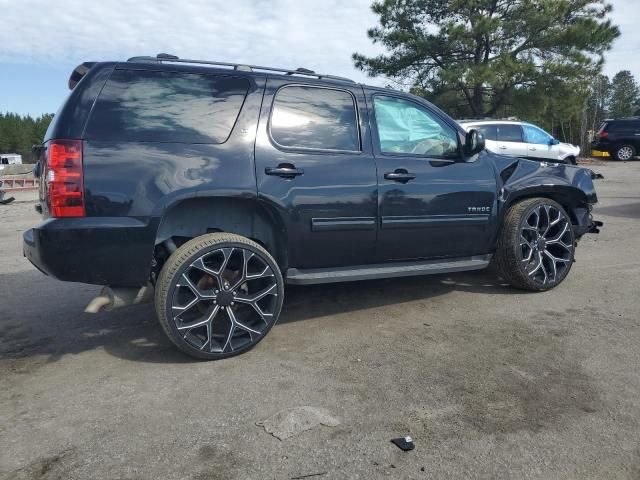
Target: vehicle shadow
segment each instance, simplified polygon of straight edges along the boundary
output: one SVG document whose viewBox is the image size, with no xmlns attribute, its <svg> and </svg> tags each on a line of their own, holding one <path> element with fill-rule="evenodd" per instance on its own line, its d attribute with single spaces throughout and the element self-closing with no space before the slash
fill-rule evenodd
<svg viewBox="0 0 640 480">
<path fill-rule="evenodd" d="M 60 282 L 47 277 L 34 270 L 10 274 L 0 274 L 0 302 L 1 308 L 0 335 L 0 362 L 17 362 L 33 359 L 40 363 L 55 362 L 66 356 L 102 348 L 113 356 L 132 361 L 159 363 L 185 363 L 197 361 L 178 351 L 165 336 L 156 318 L 153 304 L 128 307 L 110 312 L 101 312 L 94 315 L 82 312 L 88 301 L 99 293 L 100 287 Z M 452 274 L 309 286 L 288 286 L 280 324 L 301 321 L 365 309 L 377 308 L 419 300 L 426 300 L 455 291 L 498 294 L 523 293 L 498 282 L 490 273 L 483 271 Z"/>
</svg>

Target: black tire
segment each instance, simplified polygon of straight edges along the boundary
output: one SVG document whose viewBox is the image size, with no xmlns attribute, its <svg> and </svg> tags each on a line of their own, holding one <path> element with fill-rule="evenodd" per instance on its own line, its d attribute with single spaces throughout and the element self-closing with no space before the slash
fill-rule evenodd
<svg viewBox="0 0 640 480">
<path fill-rule="evenodd" d="M 511 206 L 506 213 L 495 252 L 495 263 L 502 277 L 514 287 L 532 291 L 544 291 L 553 288 L 562 282 L 569 272 L 574 261 L 575 245 L 575 237 L 572 224 L 569 217 L 561 205 L 547 198 L 533 198 L 521 201 Z M 533 221 L 537 212 L 538 222 Z"/>
<path fill-rule="evenodd" d="M 577 165 L 577 162 L 576 157 L 571 156 L 567 158 L 566 157 L 565 162 L 568 164 L 573 165 Z"/>
<path fill-rule="evenodd" d="M 212 233 L 197 237 L 185 243 L 172 254 L 163 267 L 156 283 L 155 306 L 160 324 L 171 341 L 181 350 L 191 356 L 202 359 L 214 360 L 241 354 L 252 348 L 263 339 L 277 321 L 281 311 L 284 295 L 284 281 L 278 265 L 268 251 L 255 242 L 238 235 L 226 233 Z M 224 333 L 225 325 L 229 331 Z"/>
<path fill-rule="evenodd" d="M 631 145 L 623 144 L 625 145 L 620 145 L 616 147 L 612 153 L 613 158 L 618 161 L 628 161 L 633 159 L 637 153 L 634 147 Z"/>
</svg>

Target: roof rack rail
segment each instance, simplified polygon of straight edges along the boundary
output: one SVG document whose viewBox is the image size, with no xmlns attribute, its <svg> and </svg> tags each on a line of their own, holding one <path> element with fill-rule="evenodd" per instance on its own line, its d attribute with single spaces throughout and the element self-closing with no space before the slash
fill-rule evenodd
<svg viewBox="0 0 640 480">
<path fill-rule="evenodd" d="M 257 70 L 262 71 L 283 73 L 287 75 L 299 75 L 315 77 L 321 79 L 327 79 L 355 83 L 355 81 L 349 78 L 326 74 L 320 74 L 306 68 L 288 69 L 261 66 L 245 64 L 191 59 L 183 59 L 171 54 L 163 53 L 154 56 L 135 56 L 128 59 L 127 62 L 148 63 L 158 63 L 165 62 L 174 63 L 197 64 L 217 66 L 231 67 L 235 70 L 251 72 Z"/>
</svg>

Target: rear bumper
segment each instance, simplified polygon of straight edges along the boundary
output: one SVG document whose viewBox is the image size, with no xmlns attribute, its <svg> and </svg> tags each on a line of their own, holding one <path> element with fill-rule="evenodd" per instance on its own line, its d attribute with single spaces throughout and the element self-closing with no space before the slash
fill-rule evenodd
<svg viewBox="0 0 640 480">
<path fill-rule="evenodd" d="M 128 217 L 91 217 L 87 218 L 71 218 L 49 219 L 37 227 L 23 233 L 23 254 L 38 270 L 59 280 L 102 285 L 140 286 L 148 284 L 156 232 L 159 221 L 155 219 L 147 223 L 137 219 Z"/>
<path fill-rule="evenodd" d="M 591 147 L 593 150 L 610 153 L 613 146 L 610 141 L 594 141 L 591 143 Z"/>
</svg>

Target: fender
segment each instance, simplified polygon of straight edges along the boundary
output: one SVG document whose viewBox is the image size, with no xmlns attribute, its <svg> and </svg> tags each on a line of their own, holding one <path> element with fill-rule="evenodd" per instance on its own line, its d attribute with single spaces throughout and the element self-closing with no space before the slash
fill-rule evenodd
<svg viewBox="0 0 640 480">
<path fill-rule="evenodd" d="M 495 155 L 495 161 L 498 177 L 498 216 L 500 226 L 505 213 L 512 204 L 525 198 L 538 197 L 550 198 L 563 206 L 571 218 L 578 237 L 587 232 L 592 222 L 590 213 L 593 204 L 597 203 L 597 197 L 592 179 L 592 173 L 589 169 L 563 164 L 532 161 Z"/>
</svg>

